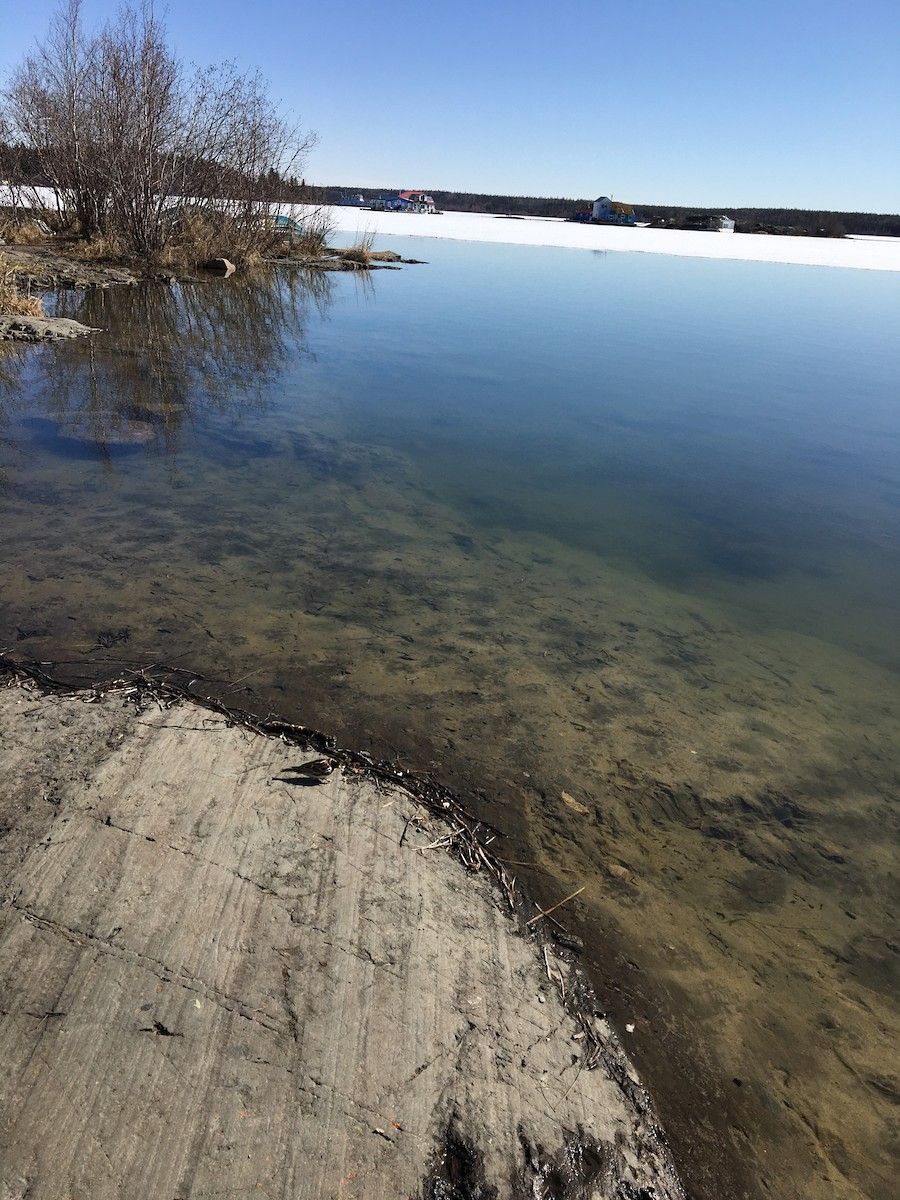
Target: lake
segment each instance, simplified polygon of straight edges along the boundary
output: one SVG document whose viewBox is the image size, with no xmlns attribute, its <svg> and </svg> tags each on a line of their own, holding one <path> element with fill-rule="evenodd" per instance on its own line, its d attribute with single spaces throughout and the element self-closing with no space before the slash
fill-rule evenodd
<svg viewBox="0 0 900 1200">
<path fill-rule="evenodd" d="M 5 347 L 0 358 L 0 649 L 79 683 L 164 663 L 196 691 L 312 725 L 410 770 L 430 770 L 506 836 L 503 853 L 541 903 L 585 890 L 556 914 L 581 936 L 598 994 L 655 1097 L 692 1196 L 889 1197 L 896 1181 L 898 1079 L 885 1050 L 897 1041 L 897 731 L 900 726 L 900 345 L 900 276 L 886 273 L 397 238 L 392 246 L 429 262 L 395 271 L 311 277 L 290 268 L 202 283 L 61 294 L 55 308 L 105 332 L 56 348 Z"/>
</svg>

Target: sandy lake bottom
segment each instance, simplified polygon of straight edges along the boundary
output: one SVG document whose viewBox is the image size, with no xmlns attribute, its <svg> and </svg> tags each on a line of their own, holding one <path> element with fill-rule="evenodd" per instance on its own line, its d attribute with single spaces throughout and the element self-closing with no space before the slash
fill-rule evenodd
<svg viewBox="0 0 900 1200">
<path fill-rule="evenodd" d="M 656 1099 L 692 1195 L 888 1198 L 896 1179 L 898 1081 L 886 1049 L 897 1041 L 896 869 L 900 644 L 897 619 L 900 418 L 891 402 L 900 374 L 887 334 L 897 281 L 854 273 L 743 264 L 630 263 L 573 251 L 430 247 L 430 265 L 377 275 L 372 284 L 280 278 L 61 297 L 60 311 L 108 331 L 88 342 L 7 354 L 0 362 L 0 481 L 4 569 L 0 590 L 0 648 L 15 659 L 53 660 L 55 675 L 80 681 L 165 662 L 236 705 L 300 720 L 412 769 L 432 770 L 505 835 L 509 861 L 539 898 L 552 902 L 583 886 L 564 918 L 581 937 L 600 994 Z"/>
</svg>

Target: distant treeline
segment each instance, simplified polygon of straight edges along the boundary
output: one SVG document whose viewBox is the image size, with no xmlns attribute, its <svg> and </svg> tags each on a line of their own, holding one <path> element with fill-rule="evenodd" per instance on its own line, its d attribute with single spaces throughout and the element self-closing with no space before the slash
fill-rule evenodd
<svg viewBox="0 0 900 1200">
<path fill-rule="evenodd" d="M 860 234 L 900 236 L 900 214 L 847 213 L 783 208 L 720 207 L 693 208 L 681 206 L 643 204 L 627 201 L 633 206 L 637 221 L 673 228 L 705 227 L 710 217 L 724 214 L 735 219 L 738 232 L 789 233 L 799 235 L 840 237 L 846 234 Z M 594 199 L 475 194 L 429 189 L 439 209 L 479 212 L 501 216 L 536 216 L 570 218 L 575 212 L 589 210 Z M 370 189 L 329 187 L 323 190 L 329 202 L 337 203 L 342 195 L 362 194 L 366 199 L 379 195 L 395 195 L 399 188 Z"/>
<path fill-rule="evenodd" d="M 430 189 L 425 189 L 434 199 L 439 209 L 485 213 L 497 215 L 569 217 L 578 209 L 589 208 L 594 201 L 524 196 L 516 197 L 443 191 Z M 396 195 L 400 189 L 388 187 L 379 189 L 346 187 L 329 187 L 324 190 L 330 203 L 337 203 L 342 195 L 354 195 L 361 194 L 367 199 L 383 195 Z"/>
<path fill-rule="evenodd" d="M 55 147 L 43 147 L 39 149 L 26 145 L 0 141 L 0 181 L 9 183 L 21 189 L 37 187 L 53 187 L 55 172 L 48 168 L 56 156 Z M 254 190 L 267 199 L 277 203 L 324 203 L 324 190 L 310 185 L 295 176 L 285 176 L 272 168 L 254 178 L 241 171 L 224 165 L 219 167 L 226 180 L 226 189 L 230 191 L 236 186 L 257 185 Z M 177 158 L 179 179 L 187 194 L 201 194 L 208 180 L 212 164 L 208 158 L 183 155 Z"/>
<path fill-rule="evenodd" d="M 842 237 L 848 234 L 859 234 L 900 236 L 900 215 L 776 208 L 725 207 L 693 209 L 676 206 L 657 206 L 633 204 L 637 221 L 677 228 L 705 227 L 711 216 L 726 215 L 734 219 L 736 232 L 759 232 L 808 236 Z"/>
<path fill-rule="evenodd" d="M 710 217 L 724 214 L 736 220 L 736 231 L 837 237 L 854 234 L 900 236 L 900 214 L 849 213 L 784 208 L 716 207 L 693 208 L 681 206 L 641 204 L 626 200 L 633 206 L 637 222 L 672 228 L 705 228 Z M 476 212 L 511 217 L 530 216 L 571 218 L 576 211 L 590 210 L 594 199 L 477 194 L 431 189 L 430 193 L 439 209 Z M 362 194 L 367 200 L 380 195 L 396 195 L 400 188 L 315 187 L 293 176 L 286 177 L 271 169 L 263 176 L 250 182 L 250 187 L 271 201 L 286 203 L 339 203 L 341 196 Z M 0 177 L 19 184 L 51 184 L 43 154 L 33 147 L 0 142 Z M 209 163 L 200 158 L 180 164 L 180 173 L 188 191 L 200 189 L 209 171 Z"/>
</svg>

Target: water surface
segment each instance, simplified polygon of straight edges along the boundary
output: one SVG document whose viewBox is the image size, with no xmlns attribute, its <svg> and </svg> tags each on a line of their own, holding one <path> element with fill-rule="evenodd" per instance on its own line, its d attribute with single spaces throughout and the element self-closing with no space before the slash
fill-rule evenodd
<svg viewBox="0 0 900 1200">
<path fill-rule="evenodd" d="M 310 281 L 297 273 L 59 297 L 59 309 L 107 332 L 57 349 L 21 349 L 0 359 L 0 511 L 5 567 L 0 585 L 0 639 L 11 655 L 53 661 L 57 674 L 82 680 L 160 661 L 214 678 L 232 703 L 294 717 L 412 768 L 433 769 L 509 836 L 508 856 L 544 900 L 586 888 L 565 910 L 582 935 L 600 994 L 655 1093 L 689 1184 L 698 1196 L 887 1197 L 895 1179 L 897 1079 L 884 1053 L 897 1031 L 896 853 L 897 729 L 900 716 L 900 421 L 899 280 L 889 274 L 415 241 L 428 266 Z"/>
</svg>

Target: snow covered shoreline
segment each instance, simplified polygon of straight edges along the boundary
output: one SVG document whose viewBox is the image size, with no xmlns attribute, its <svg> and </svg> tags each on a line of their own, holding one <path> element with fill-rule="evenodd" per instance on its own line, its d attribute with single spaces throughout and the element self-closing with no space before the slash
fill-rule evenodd
<svg viewBox="0 0 900 1200">
<path fill-rule="evenodd" d="M 448 212 L 439 215 L 381 212 L 339 205 L 331 210 L 336 234 L 354 237 L 369 234 L 394 238 L 400 236 L 445 238 L 456 240 L 624 252 L 653 253 L 684 257 L 734 260 L 900 272 L 900 239 L 839 239 L 723 233 L 578 224 L 552 218 L 506 218 L 483 214 Z"/>
<path fill-rule="evenodd" d="M 400 236 L 443 238 L 466 241 L 659 254 L 683 257 L 748 261 L 900 272 L 900 238 L 850 237 L 841 239 L 743 234 L 581 224 L 556 218 L 526 217 L 499 217 L 488 214 L 449 211 L 436 215 L 379 211 L 347 206 L 335 206 L 329 210 L 335 234 L 354 238 L 368 234 L 393 238 Z M 53 208 L 57 199 L 50 188 L 34 188 L 33 193 L 41 203 Z M 304 213 L 319 210 L 307 205 L 285 206 L 278 209 L 302 220 Z M 0 206 L 12 204 L 9 187 L 0 186 Z M 28 209 L 29 203 L 19 198 L 20 205 Z"/>
</svg>

